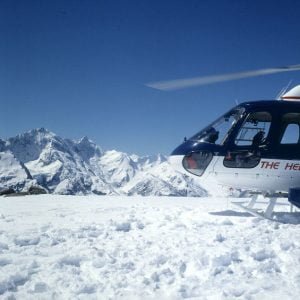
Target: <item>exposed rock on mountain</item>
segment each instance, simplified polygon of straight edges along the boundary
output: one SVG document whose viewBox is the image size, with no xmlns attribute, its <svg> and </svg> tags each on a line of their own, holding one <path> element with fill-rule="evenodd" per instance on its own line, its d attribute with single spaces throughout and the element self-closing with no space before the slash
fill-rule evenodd
<svg viewBox="0 0 300 300">
<path fill-rule="evenodd" d="M 19 161 L 18 161 L 10 151 L 0 152 L 0 189 L 7 189 L 12 188 L 17 191 L 21 190 L 28 185 L 32 178 L 27 168 Z"/>
</svg>

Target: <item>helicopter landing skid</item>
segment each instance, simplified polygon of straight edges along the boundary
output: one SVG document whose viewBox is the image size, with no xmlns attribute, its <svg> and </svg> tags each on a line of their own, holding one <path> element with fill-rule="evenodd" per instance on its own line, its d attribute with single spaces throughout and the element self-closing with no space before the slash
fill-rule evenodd
<svg viewBox="0 0 300 300">
<path fill-rule="evenodd" d="M 257 202 L 257 201 L 259 194 L 254 194 L 249 203 L 245 205 L 246 202 L 230 202 L 234 205 L 240 208 L 254 216 L 257 217 L 270 220 L 273 221 L 279 222 L 278 220 L 273 217 L 273 213 L 275 205 L 276 205 L 277 199 L 281 198 L 285 198 L 288 196 L 279 192 L 278 194 L 274 194 L 266 195 L 264 196 L 269 199 L 266 210 L 254 208 L 254 207 Z M 292 211 L 292 206 L 291 204 L 291 213 Z"/>
</svg>

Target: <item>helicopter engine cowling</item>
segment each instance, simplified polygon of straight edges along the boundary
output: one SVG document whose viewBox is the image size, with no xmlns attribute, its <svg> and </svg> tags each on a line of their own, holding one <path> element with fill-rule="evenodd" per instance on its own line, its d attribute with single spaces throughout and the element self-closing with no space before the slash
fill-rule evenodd
<svg viewBox="0 0 300 300">
<path fill-rule="evenodd" d="M 296 86 L 283 95 L 281 97 L 282 100 L 289 101 L 300 101 L 300 85 Z"/>
</svg>

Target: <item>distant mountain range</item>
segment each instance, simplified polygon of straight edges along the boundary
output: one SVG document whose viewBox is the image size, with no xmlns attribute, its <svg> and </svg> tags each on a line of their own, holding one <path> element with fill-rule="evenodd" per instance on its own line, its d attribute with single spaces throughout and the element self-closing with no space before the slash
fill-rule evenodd
<svg viewBox="0 0 300 300">
<path fill-rule="evenodd" d="M 0 189 L 12 188 L 18 191 L 26 191 L 32 186 L 39 185 L 46 189 L 49 193 L 78 195 L 93 194 L 129 195 L 186 196 L 202 196 L 206 193 L 194 180 L 183 174 L 174 171 L 168 162 L 167 157 L 161 155 L 141 157 L 120 152 L 114 150 L 103 152 L 100 147 L 86 137 L 84 137 L 78 141 L 63 138 L 41 127 L 19 135 L 5 140 L 0 140 Z"/>
</svg>

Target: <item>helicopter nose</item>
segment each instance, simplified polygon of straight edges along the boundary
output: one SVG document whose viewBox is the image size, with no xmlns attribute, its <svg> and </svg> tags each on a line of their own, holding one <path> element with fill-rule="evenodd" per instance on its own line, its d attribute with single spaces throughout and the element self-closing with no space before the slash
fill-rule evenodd
<svg viewBox="0 0 300 300">
<path fill-rule="evenodd" d="M 219 146 L 214 144 L 207 143 L 188 140 L 177 147 L 171 154 L 169 158 L 170 163 L 176 171 L 178 171 L 192 177 L 197 176 L 198 179 L 203 176 L 214 156 L 214 154 Z"/>
</svg>

